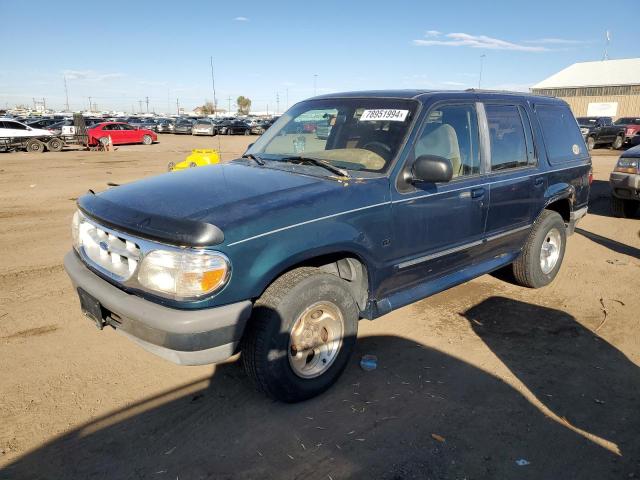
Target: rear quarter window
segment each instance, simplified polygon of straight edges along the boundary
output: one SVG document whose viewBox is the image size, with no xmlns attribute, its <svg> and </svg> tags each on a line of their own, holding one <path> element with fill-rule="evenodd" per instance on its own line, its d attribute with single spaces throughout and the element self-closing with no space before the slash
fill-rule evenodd
<svg viewBox="0 0 640 480">
<path fill-rule="evenodd" d="M 541 127 L 547 154 L 551 164 L 556 164 L 584 158 L 589 155 L 582 135 L 575 119 L 569 108 L 563 105 L 536 105 L 535 110 Z"/>
</svg>

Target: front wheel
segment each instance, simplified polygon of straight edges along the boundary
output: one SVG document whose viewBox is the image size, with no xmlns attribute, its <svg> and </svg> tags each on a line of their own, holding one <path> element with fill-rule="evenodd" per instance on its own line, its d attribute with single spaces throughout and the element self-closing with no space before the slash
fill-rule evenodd
<svg viewBox="0 0 640 480">
<path fill-rule="evenodd" d="M 31 139 L 26 142 L 26 143 L 25 147 L 28 152 L 35 153 L 43 153 L 45 150 L 45 144 L 39 140 L 35 139 Z"/>
<path fill-rule="evenodd" d="M 588 149 L 589 150 L 593 150 L 595 147 L 595 141 L 594 137 L 588 137 L 586 142 Z"/>
<path fill-rule="evenodd" d="M 246 136 L 250 135 L 250 130 L 248 129 L 244 131 L 244 135 Z"/>
<path fill-rule="evenodd" d="M 559 271 L 564 255 L 566 243 L 566 226 L 561 216 L 556 211 L 544 210 L 534 224 L 525 243 L 520 256 L 513 263 L 513 271 L 515 279 L 520 285 L 532 288 L 539 288 L 547 285 L 553 281 Z"/>
<path fill-rule="evenodd" d="M 337 276 L 307 266 L 287 272 L 273 283 L 257 301 L 243 341 L 242 352 L 243 365 L 248 375 L 263 392 L 274 399 L 291 403 L 315 397 L 329 388 L 339 377 L 344 370 L 355 346 L 358 322 L 358 307 L 345 282 Z"/>
<path fill-rule="evenodd" d="M 64 146 L 64 142 L 61 139 L 57 138 L 52 138 L 52 139 L 48 141 L 46 145 L 48 150 L 52 152 L 61 152 Z"/>
<path fill-rule="evenodd" d="M 226 134 L 228 135 L 232 135 L 232 133 L 233 133 L 231 128 L 230 128 L 226 130 Z"/>
<path fill-rule="evenodd" d="M 153 142 L 153 140 L 151 136 L 149 135 L 144 135 L 142 138 L 142 143 L 145 145 L 151 145 Z"/>
</svg>

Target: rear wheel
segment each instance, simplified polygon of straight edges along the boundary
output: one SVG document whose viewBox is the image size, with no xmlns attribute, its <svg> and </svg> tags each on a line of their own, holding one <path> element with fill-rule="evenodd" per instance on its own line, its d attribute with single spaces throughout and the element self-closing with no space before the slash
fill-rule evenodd
<svg viewBox="0 0 640 480">
<path fill-rule="evenodd" d="M 297 402 L 314 397 L 328 389 L 339 377 L 345 368 L 355 346 L 358 322 L 358 308 L 344 281 L 336 276 L 307 266 L 287 272 L 273 283 L 257 301 L 243 341 L 242 352 L 242 361 L 247 374 L 262 391 L 272 398 L 286 402 Z"/>
<path fill-rule="evenodd" d="M 64 146 L 64 142 L 61 139 L 57 138 L 52 138 L 52 139 L 48 141 L 46 146 L 48 150 L 54 152 L 61 152 Z"/>
<path fill-rule="evenodd" d="M 26 142 L 26 143 L 25 147 L 28 152 L 35 153 L 43 153 L 45 150 L 45 144 L 39 140 L 35 139 L 31 139 Z"/>
<path fill-rule="evenodd" d="M 622 146 L 624 142 L 624 139 L 622 135 L 618 135 L 615 140 L 612 144 L 612 148 L 615 149 L 620 149 Z"/>
<path fill-rule="evenodd" d="M 99 140 L 100 143 L 104 146 L 110 145 L 109 144 L 109 138 L 107 137 L 101 137 Z"/>
<path fill-rule="evenodd" d="M 151 145 L 153 142 L 153 140 L 151 136 L 149 135 L 144 135 L 142 138 L 142 143 L 145 145 Z"/>
<path fill-rule="evenodd" d="M 559 270 L 564 256 L 566 241 L 566 227 L 562 218 L 556 211 L 544 210 L 534 224 L 531 230 L 520 255 L 517 260 L 513 262 L 513 271 L 515 279 L 520 285 L 532 288 L 539 288 L 547 285 L 552 282 Z"/>
<path fill-rule="evenodd" d="M 244 131 L 244 135 L 246 136 L 250 135 L 250 131 L 251 130 L 247 129 Z"/>
<path fill-rule="evenodd" d="M 233 133 L 231 128 L 229 128 L 226 130 L 226 134 L 228 135 L 232 135 L 232 133 Z"/>
<path fill-rule="evenodd" d="M 621 199 L 612 195 L 610 206 L 611 204 L 611 209 L 614 216 L 620 218 L 626 218 L 633 217 L 636 213 L 638 209 L 639 202 L 633 200 L 625 199 Z"/>
<path fill-rule="evenodd" d="M 588 137 L 586 142 L 588 149 L 589 150 L 593 150 L 595 146 L 595 141 L 594 137 Z"/>
</svg>

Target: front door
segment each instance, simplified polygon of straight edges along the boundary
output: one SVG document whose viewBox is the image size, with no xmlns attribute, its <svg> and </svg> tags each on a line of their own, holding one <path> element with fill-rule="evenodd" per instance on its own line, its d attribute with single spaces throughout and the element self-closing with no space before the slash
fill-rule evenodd
<svg viewBox="0 0 640 480">
<path fill-rule="evenodd" d="M 381 290 L 381 296 L 385 294 L 443 276 L 475 261 L 475 255 L 482 243 L 488 207 L 489 187 L 482 182 L 480 146 L 477 109 L 475 103 L 439 104 L 429 112 L 414 146 L 413 159 L 423 155 L 434 155 L 446 158 L 451 162 L 453 169 L 453 179 L 446 183 L 417 183 L 414 190 L 406 193 L 393 192 L 392 210 L 395 224 L 394 251 L 398 252 L 394 275 Z"/>
</svg>

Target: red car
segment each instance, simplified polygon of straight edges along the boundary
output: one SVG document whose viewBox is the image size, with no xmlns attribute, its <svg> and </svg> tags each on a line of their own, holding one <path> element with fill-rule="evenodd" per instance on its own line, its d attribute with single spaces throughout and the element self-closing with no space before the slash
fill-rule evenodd
<svg viewBox="0 0 640 480">
<path fill-rule="evenodd" d="M 116 122 L 103 122 L 95 125 L 87 129 L 90 145 L 95 145 L 99 142 L 105 144 L 109 143 L 109 136 L 113 145 L 126 144 L 141 143 L 149 145 L 157 141 L 157 134 L 150 130 L 146 129 L 139 129 L 126 123 Z"/>
</svg>

